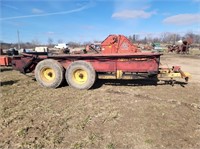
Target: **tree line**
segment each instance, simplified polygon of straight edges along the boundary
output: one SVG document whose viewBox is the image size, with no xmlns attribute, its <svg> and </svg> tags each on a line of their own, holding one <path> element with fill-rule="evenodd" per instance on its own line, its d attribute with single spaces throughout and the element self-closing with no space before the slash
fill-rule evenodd
<svg viewBox="0 0 200 149">
<path fill-rule="evenodd" d="M 193 44 L 200 44 L 200 35 L 198 34 L 194 34 L 196 33 L 189 32 L 183 35 L 182 35 L 175 33 L 170 33 L 167 32 L 163 33 L 159 34 L 161 35 L 155 36 L 155 37 L 150 34 L 146 36 L 145 36 L 142 38 L 140 37 L 141 35 L 134 34 L 129 36 L 128 37 L 129 40 L 134 43 L 139 43 L 137 42 L 145 44 L 155 42 L 157 42 L 165 44 L 176 44 L 177 41 L 181 40 L 185 40 L 189 38 L 191 39 Z"/>
<path fill-rule="evenodd" d="M 182 40 L 189 38 L 191 38 L 194 46 L 200 44 L 200 35 L 192 32 L 189 32 L 183 35 L 175 33 L 164 32 L 166 33 L 162 33 L 156 36 L 155 36 L 152 34 L 143 35 L 135 34 L 127 36 L 127 37 L 131 42 L 136 43 L 148 44 L 149 43 L 157 42 L 165 44 L 175 44 L 177 41 Z M 28 42 L 20 42 L 20 47 L 25 49 L 37 47 L 35 46 L 47 46 L 50 48 L 54 47 L 55 44 L 60 43 L 64 43 L 64 40 L 60 39 L 56 41 L 55 43 L 53 38 L 48 38 L 47 40 L 47 44 L 40 44 L 42 43 L 38 40 L 40 39 L 33 39 L 32 41 Z M 80 43 L 82 42 L 78 42 L 71 41 L 66 43 L 68 44 L 72 47 L 78 47 L 97 42 L 99 43 L 101 41 L 95 41 L 91 42 L 91 41 Z M 0 41 L 0 43 L 1 49 L 16 48 L 19 46 L 18 43 L 8 43 Z"/>
</svg>

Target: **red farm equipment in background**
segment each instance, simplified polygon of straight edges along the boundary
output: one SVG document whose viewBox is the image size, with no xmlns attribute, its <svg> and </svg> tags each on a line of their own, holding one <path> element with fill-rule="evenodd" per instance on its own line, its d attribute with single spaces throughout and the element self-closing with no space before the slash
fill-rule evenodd
<svg viewBox="0 0 200 149">
<path fill-rule="evenodd" d="M 8 54 L 7 56 L 5 52 L 4 54 L 2 48 L 0 51 L 0 66 L 7 66 L 11 65 L 12 59 L 13 58 L 8 56 Z"/>
<path fill-rule="evenodd" d="M 0 66 L 7 66 L 11 65 L 12 59 L 11 57 L 5 56 L 0 55 Z"/>
</svg>

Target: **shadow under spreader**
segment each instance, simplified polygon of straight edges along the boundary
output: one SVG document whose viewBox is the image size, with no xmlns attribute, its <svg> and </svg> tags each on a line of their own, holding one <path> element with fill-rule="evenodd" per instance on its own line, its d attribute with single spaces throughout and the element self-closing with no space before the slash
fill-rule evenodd
<svg viewBox="0 0 200 149">
<path fill-rule="evenodd" d="M 127 80 L 109 80 L 97 79 L 94 85 L 91 89 L 95 89 L 99 88 L 103 85 L 106 84 L 104 85 L 119 86 L 154 86 L 165 85 L 169 85 L 173 86 L 175 85 L 179 85 L 183 87 L 187 84 L 186 82 L 182 82 L 173 80 L 166 80 L 150 79 L 143 79 Z"/>
<path fill-rule="evenodd" d="M 0 82 L 0 86 L 12 85 L 18 82 L 20 80 L 9 80 L 11 81 L 6 81 Z"/>
<path fill-rule="evenodd" d="M 11 71 L 13 70 L 12 67 L 0 67 L 0 72 Z"/>
<path fill-rule="evenodd" d="M 126 80 L 122 80 L 106 79 L 97 79 L 91 89 L 92 90 L 97 89 L 101 87 L 105 84 L 105 85 L 118 86 L 154 86 L 165 85 L 169 85 L 173 86 L 175 85 L 179 85 L 183 87 L 188 83 L 179 81 L 171 80 L 159 80 L 155 78 L 151 79 L 142 79 Z M 62 83 L 58 88 L 65 87 L 69 86 L 68 85 L 68 84 L 65 79 L 64 79 Z M 33 78 L 31 79 L 37 82 L 35 78 Z"/>
</svg>

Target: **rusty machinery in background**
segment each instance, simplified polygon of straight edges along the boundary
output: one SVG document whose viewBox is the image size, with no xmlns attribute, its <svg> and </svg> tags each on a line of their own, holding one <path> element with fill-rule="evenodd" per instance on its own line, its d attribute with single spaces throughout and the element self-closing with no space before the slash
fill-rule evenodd
<svg viewBox="0 0 200 149">
<path fill-rule="evenodd" d="M 193 41 L 192 38 L 186 38 L 188 39 L 178 41 L 177 44 L 171 45 L 166 46 L 168 47 L 168 52 L 174 52 L 178 54 L 189 54 L 189 50 L 191 45 Z"/>
<path fill-rule="evenodd" d="M 24 53 L 10 57 L 2 56 L 0 58 L 0 64 L 5 66 L 6 65 L 12 65 L 12 69 L 19 71 L 24 74 L 33 72 L 36 79 L 39 84 L 44 87 L 52 88 L 56 88 L 60 86 L 65 79 L 69 85 L 77 89 L 87 89 L 91 88 L 97 79 L 121 79 L 154 78 L 159 79 L 166 78 L 170 80 L 174 80 L 176 78 L 184 78 L 187 82 L 190 74 L 182 71 L 179 66 L 174 66 L 171 68 L 160 68 L 160 57 L 162 54 L 158 53 L 146 52 L 142 52 L 123 35 L 110 35 L 99 45 L 101 46 L 97 48 L 93 45 L 88 46 L 86 49 L 79 51 L 74 52 L 70 52 L 67 54 L 60 54 L 54 55 L 53 53 L 45 52 L 34 52 Z"/>
</svg>

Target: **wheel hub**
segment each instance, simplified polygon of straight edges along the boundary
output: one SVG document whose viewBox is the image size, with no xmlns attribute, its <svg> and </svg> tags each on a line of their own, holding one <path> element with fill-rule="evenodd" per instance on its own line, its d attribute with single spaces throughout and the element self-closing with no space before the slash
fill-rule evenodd
<svg viewBox="0 0 200 149">
<path fill-rule="evenodd" d="M 83 84 L 87 81 L 88 77 L 87 72 L 85 70 L 79 69 L 77 71 L 76 69 L 73 73 L 73 79 L 76 83 L 81 84 Z"/>
<path fill-rule="evenodd" d="M 55 71 L 51 68 L 44 68 L 43 70 L 42 68 L 41 75 L 42 79 L 47 82 L 52 82 L 55 78 Z"/>
</svg>

